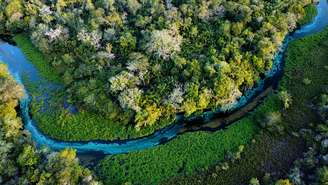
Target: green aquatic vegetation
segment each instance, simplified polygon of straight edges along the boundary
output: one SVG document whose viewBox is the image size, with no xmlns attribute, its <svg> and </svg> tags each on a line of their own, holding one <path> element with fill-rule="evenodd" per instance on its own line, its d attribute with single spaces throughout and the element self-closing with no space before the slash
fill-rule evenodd
<svg viewBox="0 0 328 185">
<path fill-rule="evenodd" d="M 55 82 L 62 82 L 62 78 L 56 72 L 49 62 L 41 52 L 34 46 L 30 40 L 27 35 L 22 34 L 18 34 L 13 38 L 18 47 L 20 48 L 29 61 L 31 61 L 37 68 L 43 77 L 50 81 Z"/>
<path fill-rule="evenodd" d="M 248 116 L 230 126 L 225 130 L 214 132 L 198 132 L 186 133 L 177 137 L 177 138 L 164 145 L 138 152 L 134 152 L 127 154 L 120 154 L 107 157 L 100 164 L 97 170 L 100 177 L 106 184 L 121 184 L 125 182 L 132 182 L 138 184 L 157 184 L 178 175 L 190 175 L 201 169 L 207 169 L 213 165 L 220 162 L 225 159 L 226 154 L 235 152 L 239 150 L 241 145 L 250 144 L 252 139 L 259 129 L 258 125 L 253 121 L 256 115 L 279 110 L 281 103 L 276 95 L 271 95 L 270 98 L 266 99 L 263 105 L 261 105 L 252 113 Z"/>
<path fill-rule="evenodd" d="M 174 122 L 174 119 L 165 119 L 161 120 L 161 123 L 153 127 L 148 127 L 139 131 L 130 125 L 126 124 L 129 122 L 127 119 L 117 120 L 93 112 L 81 110 L 77 113 L 73 113 L 63 107 L 65 94 L 61 89 L 60 89 L 49 94 L 47 102 L 49 106 L 45 111 L 41 111 L 45 100 L 35 99 L 43 93 L 42 89 L 34 88 L 38 85 L 25 81 L 24 83 L 32 96 L 31 107 L 33 119 L 35 119 L 38 127 L 40 128 L 43 133 L 53 138 L 68 141 L 106 140 L 110 140 L 142 137 L 148 135 L 165 126 L 165 124 Z"/>
<path fill-rule="evenodd" d="M 223 159 L 228 151 L 237 151 L 240 144 L 247 144 L 258 129 L 248 118 L 231 126 L 226 130 L 213 133 L 200 132 L 190 133 L 186 133 L 164 145 L 138 152 L 134 152 L 127 154 L 123 154 L 110 156 L 103 160 L 98 167 L 98 175 L 104 180 L 105 184 L 121 184 L 125 182 L 132 182 L 138 184 L 155 184 L 180 174 L 192 174 L 196 169 L 207 168 L 212 164 L 216 163 Z"/>
<path fill-rule="evenodd" d="M 311 4 L 307 5 L 304 9 L 305 13 L 305 16 L 299 21 L 299 25 L 305 25 L 309 23 L 314 19 L 317 14 L 317 10 L 318 11 L 315 5 L 316 4 Z"/>
<path fill-rule="evenodd" d="M 31 103 L 33 117 L 37 122 L 39 128 L 46 134 L 53 138 L 69 141 L 81 141 L 102 139 L 103 140 L 109 140 L 133 138 L 149 135 L 157 130 L 162 128 L 169 123 L 174 122 L 174 118 L 170 117 L 160 120 L 157 124 L 152 127 L 147 127 L 137 131 L 132 125 L 128 125 L 129 119 L 129 110 L 121 114 L 118 120 L 115 112 L 104 114 L 100 114 L 96 112 L 84 110 L 82 107 L 78 114 L 73 114 L 71 113 L 63 107 L 64 101 L 64 97 L 66 94 L 64 89 L 60 89 L 50 92 L 48 102 L 51 106 L 45 111 L 40 111 L 45 100 L 36 100 L 36 97 L 40 97 L 44 91 L 43 86 L 49 85 L 49 82 L 61 82 L 61 79 L 49 64 L 45 60 L 46 57 L 38 51 L 38 49 L 34 47 L 30 40 L 26 35 L 21 34 L 14 37 L 15 41 L 25 55 L 40 72 L 45 79 L 40 79 L 39 82 L 30 82 L 26 75 L 23 75 L 23 82 L 33 99 Z"/>
<path fill-rule="evenodd" d="M 0 87 L 2 88 L 0 91 L 0 137 L 1 149 L 0 162 L 1 162 L 0 169 L 1 178 L 0 181 L 1 184 L 19 184 L 23 183 L 32 184 L 79 184 L 83 183 L 94 184 L 99 184 L 99 182 L 95 180 L 93 175 L 90 170 L 80 165 L 78 158 L 76 156 L 76 151 L 72 149 L 67 149 L 57 152 L 52 152 L 44 148 L 39 150 L 31 140 L 28 131 L 24 130 L 22 120 L 17 110 L 20 101 L 24 96 L 23 89 L 10 74 L 7 68 L 4 64 L 0 64 Z"/>
</svg>

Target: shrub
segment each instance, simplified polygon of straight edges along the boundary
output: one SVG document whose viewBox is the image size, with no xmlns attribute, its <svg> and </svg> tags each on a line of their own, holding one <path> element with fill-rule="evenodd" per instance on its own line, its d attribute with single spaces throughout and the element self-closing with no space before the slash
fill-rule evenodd
<svg viewBox="0 0 328 185">
<path fill-rule="evenodd" d="M 279 180 L 274 184 L 277 185 L 294 185 L 287 179 L 283 180 Z"/>
<path fill-rule="evenodd" d="M 317 175 L 318 184 L 323 185 L 328 185 L 328 167 L 326 166 L 324 167 L 323 167 L 319 169 L 318 168 Z"/>
<path fill-rule="evenodd" d="M 252 178 L 249 183 L 249 185 L 260 185 L 260 183 L 258 179 L 256 178 Z"/>
<path fill-rule="evenodd" d="M 286 91 L 282 91 L 279 93 L 279 97 L 283 104 L 285 109 L 288 109 L 292 103 L 292 96 Z"/>
</svg>

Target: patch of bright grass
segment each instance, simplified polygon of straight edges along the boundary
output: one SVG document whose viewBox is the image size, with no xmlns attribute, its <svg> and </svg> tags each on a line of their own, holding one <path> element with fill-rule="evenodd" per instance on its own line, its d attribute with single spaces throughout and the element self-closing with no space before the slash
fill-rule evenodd
<svg viewBox="0 0 328 185">
<path fill-rule="evenodd" d="M 305 12 L 305 15 L 302 20 L 299 21 L 299 25 L 303 26 L 304 25 L 308 24 L 309 23 L 314 19 L 318 12 L 317 11 L 316 5 L 314 4 L 310 4 L 308 5 L 304 8 Z"/>
<path fill-rule="evenodd" d="M 39 50 L 35 47 L 27 36 L 23 34 L 18 34 L 13 38 L 19 48 L 20 48 L 27 58 L 30 61 L 37 67 L 43 77 L 44 77 L 48 80 L 54 82 L 61 82 L 61 78 L 60 77 L 50 65 L 50 64 Z"/>
<path fill-rule="evenodd" d="M 64 98 L 60 91 L 51 93 L 48 100 L 49 106 L 46 111 L 40 111 L 40 108 L 44 102 L 35 100 L 39 93 L 38 90 L 31 93 L 33 98 L 31 105 L 33 118 L 42 132 L 50 137 L 61 140 L 70 141 L 106 140 L 111 140 L 133 138 L 141 137 L 152 133 L 161 128 L 164 124 L 159 124 L 153 127 L 148 127 L 139 131 L 132 126 L 128 124 L 129 119 L 118 121 L 104 115 L 82 110 L 77 113 L 72 113 L 63 107 Z M 173 120 L 162 120 L 162 122 L 173 122 Z"/>
<path fill-rule="evenodd" d="M 113 155 L 106 158 L 102 161 L 98 167 L 98 175 L 104 180 L 105 184 L 121 184 L 125 182 L 131 182 L 134 184 L 157 184 L 178 175 L 189 175 L 200 169 L 208 169 L 210 166 L 223 160 L 228 151 L 235 152 L 239 146 L 248 144 L 259 129 L 257 125 L 253 120 L 257 113 L 262 113 L 276 111 L 277 107 L 281 107 L 280 102 L 276 96 L 272 96 L 265 101 L 266 103 L 257 108 L 254 113 L 230 126 L 225 130 L 214 132 L 198 132 L 186 133 L 164 145 L 158 146 L 152 149 L 126 154 Z"/>
</svg>

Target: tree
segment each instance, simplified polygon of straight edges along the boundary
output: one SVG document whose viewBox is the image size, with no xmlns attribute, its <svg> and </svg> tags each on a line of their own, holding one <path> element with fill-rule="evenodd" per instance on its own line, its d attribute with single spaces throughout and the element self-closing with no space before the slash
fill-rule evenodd
<svg viewBox="0 0 328 185">
<path fill-rule="evenodd" d="M 40 159 L 35 149 L 30 145 L 26 145 L 23 147 L 23 151 L 18 157 L 18 164 L 23 167 L 26 166 L 30 166 L 28 167 L 34 166 L 38 163 Z"/>
<path fill-rule="evenodd" d="M 139 113 L 138 111 L 135 118 L 136 124 L 135 128 L 139 129 L 143 127 L 155 124 L 155 123 L 159 118 L 162 114 L 162 109 L 156 106 L 156 104 L 146 104 L 140 111 Z"/>
<path fill-rule="evenodd" d="M 139 82 L 134 75 L 126 71 L 123 71 L 117 75 L 110 78 L 109 80 L 110 84 L 110 88 L 112 92 L 117 93 L 115 92 L 121 91 L 128 87 L 132 87 L 134 84 L 138 84 Z"/>
<path fill-rule="evenodd" d="M 120 45 L 123 51 L 124 55 L 128 56 L 131 52 L 135 50 L 136 46 L 136 38 L 129 32 L 125 32 L 127 33 L 122 34 L 119 40 Z"/>
<path fill-rule="evenodd" d="M 10 0 L 5 9 L 5 15 L 9 18 L 10 22 L 12 22 L 19 21 L 23 16 L 23 8 L 24 8 L 21 0 Z"/>
<path fill-rule="evenodd" d="M 129 56 L 130 60 L 127 65 L 127 69 L 131 72 L 136 74 L 141 81 L 145 84 L 145 80 L 146 76 L 149 72 L 149 69 L 150 65 L 148 61 L 148 58 L 144 55 L 140 53 L 131 53 Z"/>
<path fill-rule="evenodd" d="M 256 178 L 252 178 L 249 183 L 249 185 L 260 185 L 260 183 L 258 179 Z"/>
<path fill-rule="evenodd" d="M 121 92 L 119 95 L 118 99 L 122 108 L 128 108 L 133 110 L 137 112 L 141 111 L 141 107 L 139 105 L 140 100 L 143 92 L 139 89 L 137 88 L 133 88 L 131 89 L 127 89 Z"/>
<path fill-rule="evenodd" d="M 174 29 L 169 30 L 165 29 L 161 30 L 154 30 L 151 34 L 149 40 L 146 45 L 146 49 L 148 53 L 153 54 L 157 57 L 166 60 L 170 59 L 173 56 L 181 51 L 180 45 L 182 44 L 182 36 L 179 35 L 178 30 Z"/>
<path fill-rule="evenodd" d="M 181 109 L 180 108 L 180 106 L 184 99 L 184 91 L 181 85 L 177 85 L 172 91 L 169 95 L 167 101 L 168 104 L 173 105 L 173 107 L 177 110 Z"/>
<path fill-rule="evenodd" d="M 136 14 L 136 12 L 143 6 L 137 1 L 139 0 L 127 0 L 126 3 L 127 1 L 127 6 L 130 12 L 134 15 Z"/>
<path fill-rule="evenodd" d="M 78 40 L 84 43 L 89 44 L 94 47 L 97 48 L 101 47 L 100 46 L 100 42 L 102 38 L 101 34 L 99 33 L 95 30 L 91 32 L 89 32 L 84 29 L 83 29 L 78 33 L 77 38 Z"/>
<path fill-rule="evenodd" d="M 214 85 L 214 97 L 216 100 L 216 104 L 217 106 L 221 105 L 228 105 L 235 102 L 241 95 L 241 93 L 235 83 L 232 79 L 225 75 L 222 75 Z"/>
<path fill-rule="evenodd" d="M 212 99 L 213 95 L 212 91 L 206 88 L 202 89 L 202 90 L 199 95 L 199 100 L 197 105 L 198 109 L 202 110 L 206 108 L 207 108 L 210 103 Z"/>
<path fill-rule="evenodd" d="M 186 116 L 190 116 L 192 113 L 196 112 L 197 108 L 197 105 L 195 101 L 191 99 L 186 99 L 188 100 L 184 101 L 182 106 Z"/>
<path fill-rule="evenodd" d="M 286 91 L 282 91 L 279 93 L 279 97 L 282 102 L 285 109 L 288 109 L 292 103 L 292 96 Z"/>
<path fill-rule="evenodd" d="M 274 184 L 277 185 L 292 185 L 292 183 L 287 179 L 283 180 L 279 180 Z"/>
</svg>

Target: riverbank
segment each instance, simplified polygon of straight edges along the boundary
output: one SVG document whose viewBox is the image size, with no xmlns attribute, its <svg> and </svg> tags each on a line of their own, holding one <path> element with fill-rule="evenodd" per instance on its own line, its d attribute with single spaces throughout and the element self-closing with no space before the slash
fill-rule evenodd
<svg viewBox="0 0 328 185">
<path fill-rule="evenodd" d="M 315 18 L 318 13 L 318 11 L 315 4 L 311 4 L 307 5 L 304 9 L 305 11 L 305 15 L 302 20 L 301 20 L 297 23 L 301 26 L 303 26 L 309 23 Z"/>
<path fill-rule="evenodd" d="M 279 89 L 288 91 L 292 96 L 293 101 L 292 105 L 289 109 L 285 110 L 279 101 L 277 95 L 272 94 L 252 115 L 247 117 L 236 123 L 228 129 L 223 132 L 213 133 L 198 133 L 204 137 L 195 137 L 195 132 L 192 137 L 187 134 L 180 136 L 175 140 L 165 145 L 159 146 L 157 148 L 128 154 L 111 156 L 106 158 L 99 166 L 99 175 L 103 178 L 105 183 L 114 184 L 119 184 L 128 181 L 143 184 L 147 182 L 156 183 L 163 181 L 177 175 L 188 175 L 183 178 L 177 178 L 169 183 L 180 184 L 224 184 L 229 185 L 242 184 L 246 184 L 251 177 L 262 177 L 266 173 L 272 173 L 273 177 L 278 177 L 288 170 L 293 161 L 302 155 L 304 144 L 302 140 L 293 136 L 292 132 L 296 132 L 301 128 L 306 127 L 310 123 L 320 121 L 306 104 L 316 95 L 320 93 L 323 86 L 328 84 L 326 77 L 328 76 L 327 64 L 325 59 L 328 58 L 327 47 L 328 49 L 328 30 L 316 35 L 307 37 L 298 41 L 291 42 L 286 57 L 285 75 L 281 81 Z M 256 143 L 249 142 L 252 137 L 248 137 L 248 142 L 244 141 L 238 144 L 248 144 L 247 145 L 241 161 L 233 165 L 226 171 L 220 170 L 212 165 L 224 159 L 224 153 L 217 152 L 228 151 L 224 146 L 227 144 L 237 144 L 231 139 L 241 135 L 241 133 L 247 133 L 247 129 L 243 128 L 241 130 L 237 129 L 246 125 L 255 125 L 257 121 L 257 117 L 275 111 L 281 112 L 282 116 L 282 123 L 285 129 L 284 134 L 272 133 L 265 131 L 255 137 Z M 238 134 L 233 136 L 228 133 L 235 129 Z M 306 79 L 310 79 L 311 83 L 306 85 L 302 82 Z M 190 173 L 196 169 L 204 169 L 191 174 Z M 215 149 L 215 145 L 211 145 L 212 141 L 219 147 Z M 223 138 L 229 139 L 221 143 Z M 180 141 L 185 144 L 179 145 Z"/>
<path fill-rule="evenodd" d="M 207 170 L 183 177 L 179 177 L 164 184 L 223 184 L 228 185 L 247 184 L 252 177 L 262 178 L 266 173 L 270 173 L 273 178 L 279 178 L 289 171 L 294 160 L 301 156 L 305 145 L 303 140 L 294 136 L 301 128 L 306 128 L 312 123 L 319 123 L 320 121 L 309 105 L 313 98 L 324 91 L 328 83 L 328 65 L 327 61 L 328 55 L 328 28 L 324 32 L 295 41 L 291 43 L 286 54 L 286 63 L 284 76 L 280 83 L 279 89 L 288 91 L 292 96 L 293 103 L 289 109 L 285 110 L 280 107 L 279 109 L 282 115 L 282 122 L 285 128 L 285 133 L 282 135 L 265 132 L 255 137 L 256 142 L 247 145 L 240 161 L 231 165 L 229 169 L 225 171 L 216 169 L 215 166 Z"/>
<path fill-rule="evenodd" d="M 157 147 L 157 148 L 129 154 L 111 156 L 102 161 L 98 168 L 99 175 L 103 178 L 105 183 L 114 184 L 119 184 L 127 181 L 141 184 L 150 183 L 156 184 L 161 181 L 165 181 L 173 176 L 179 176 L 165 184 L 225 184 L 230 185 L 243 184 L 247 184 L 250 178 L 255 177 L 262 177 L 266 173 L 272 173 L 272 177 L 279 177 L 288 171 L 294 160 L 301 156 L 304 149 L 304 145 L 303 140 L 293 136 L 299 129 L 307 126 L 307 124 L 318 120 L 306 104 L 313 96 L 319 93 L 323 85 L 327 83 L 325 77 L 328 75 L 324 58 L 320 58 L 324 52 L 319 40 L 328 40 L 328 30 L 325 30 L 323 33 L 297 41 L 292 42 L 287 52 L 285 73 L 279 87 L 280 90 L 286 90 L 292 95 L 293 103 L 290 109 L 285 110 L 276 94 L 273 94 L 257 109 L 251 115 L 244 118 L 225 131 L 227 132 L 247 120 L 249 124 L 256 125 L 258 118 L 273 112 L 281 112 L 283 121 L 282 125 L 286 130 L 281 134 L 264 131 L 254 137 L 254 142 L 250 142 L 252 137 L 249 138 L 241 161 L 231 165 L 228 170 L 223 170 L 215 165 L 224 159 L 224 154 L 220 156 L 215 156 L 218 152 L 209 142 L 215 139 L 215 143 L 220 146 L 222 139 L 226 137 L 213 132 L 213 138 L 203 141 L 196 137 L 188 138 L 188 142 L 184 145 L 179 146 L 179 153 L 175 153 L 169 149 L 174 147 L 175 141 Z M 302 76 L 295 76 L 295 70 L 301 70 Z M 182 160 L 181 157 L 191 153 L 201 155 L 192 155 Z M 181 142 L 185 136 L 183 135 L 175 139 Z M 303 84 L 309 79 L 311 83 L 307 85 Z M 248 131 L 245 129 L 238 134 L 243 134 Z M 216 159 L 208 163 L 203 160 Z M 182 161 L 180 167 L 176 161 Z M 203 144 L 210 148 L 204 149 Z M 235 137 L 230 137 L 228 143 Z M 227 152 L 226 148 L 222 147 L 220 148 Z M 236 147 L 229 151 L 234 151 L 238 148 Z M 170 161 L 175 164 L 166 164 Z M 173 166 L 179 166 L 176 168 L 170 168 Z"/>
<path fill-rule="evenodd" d="M 41 133 L 32 121 L 28 119 L 28 114 L 27 117 L 29 123 L 27 126 L 31 131 L 33 136 L 37 143 L 46 145 L 50 146 L 54 149 L 58 149 L 66 147 L 73 147 L 78 149 L 81 151 L 102 151 L 106 153 L 121 153 L 143 149 L 158 145 L 175 137 L 179 128 L 170 128 L 158 131 L 153 135 L 135 140 L 129 141 L 116 141 L 110 142 L 95 140 L 90 140 L 90 142 L 67 142 L 55 140 L 48 138 L 48 136 Z M 47 94 L 43 95 L 39 93 L 32 96 L 35 98 L 35 102 L 39 103 L 39 106 L 35 106 L 38 114 L 46 113 L 47 110 L 58 110 L 57 107 L 50 107 L 57 104 L 62 110 L 63 108 L 62 103 L 66 101 L 58 98 L 64 98 L 63 94 L 59 94 L 51 95 L 56 92 L 58 92 L 53 90 L 53 88 L 44 91 L 44 88 L 48 88 L 49 84 L 51 87 L 52 85 L 46 82 L 43 84 L 37 84 L 39 88 L 36 92 L 43 92 Z M 17 48 L 13 48 L 8 45 L 4 50 L 13 50 L 8 53 L 4 53 L 7 57 L 8 61 L 17 58 L 20 54 L 22 59 L 15 61 L 21 63 L 23 62 L 24 64 L 18 66 L 13 64 L 11 66 L 14 70 L 18 69 L 20 73 L 25 73 L 24 69 L 19 69 L 17 67 L 26 65 L 29 68 L 28 75 L 39 83 L 39 82 L 43 82 L 41 77 L 37 75 L 38 73 L 36 69 L 27 61 Z M 278 55 L 274 63 L 275 64 L 274 71 L 272 72 L 270 72 L 271 75 L 275 74 L 274 72 L 279 71 L 281 58 L 279 57 L 282 55 Z M 64 116 L 53 117 L 49 116 L 53 119 L 60 120 L 66 120 L 65 115 L 74 115 L 74 112 L 65 109 Z M 46 102 L 37 99 L 42 96 L 46 98 Z M 311 29 L 306 29 L 306 34 L 312 34 Z M 77 133 L 87 134 L 83 132 L 81 130 L 77 130 L 76 134 Z M 55 104 L 51 104 L 49 99 L 54 100 Z M 244 99 L 241 101 L 246 103 L 248 99 L 246 97 L 246 100 Z M 16 56 L 11 56 L 11 54 L 16 52 Z M 28 111 L 28 107 L 25 106 L 25 112 Z M 45 104 L 46 109 L 42 109 L 44 104 Z M 260 85 L 259 90 L 264 89 Z M 320 15 L 325 12 L 320 11 Z M 322 19 L 316 19 L 317 22 L 321 20 Z M 31 87 L 29 83 L 26 87 Z M 24 104 L 28 104 L 30 102 L 24 102 Z M 326 5 L 321 3 L 319 6 Z M 70 126 L 70 124 L 65 124 L 61 124 Z M 35 92 L 33 88 L 32 92 Z"/>
<path fill-rule="evenodd" d="M 58 89 L 55 91 L 50 92 L 46 103 L 50 106 L 46 110 L 40 111 L 45 102 L 38 99 L 43 90 L 37 87 L 41 85 L 39 83 L 32 82 L 27 79 L 23 80 L 32 98 L 31 105 L 31 113 L 37 124 L 37 125 L 42 132 L 52 138 L 67 141 L 78 141 L 101 140 L 112 140 L 136 138 L 148 135 L 167 125 L 166 122 L 172 122 L 175 120 L 162 120 L 163 124 L 158 124 L 153 127 L 148 127 L 139 131 L 138 131 L 133 127 L 128 125 L 128 120 L 115 121 L 108 117 L 90 111 L 86 111 L 81 108 L 78 114 L 74 114 L 68 111 L 63 105 L 65 101 L 65 95 L 63 89 Z M 39 70 L 42 77 L 49 83 L 56 83 L 62 81 L 62 78 L 57 75 L 46 59 L 32 43 L 26 35 L 21 34 L 14 37 L 14 40 L 19 48 L 20 48 L 29 61 Z"/>
<path fill-rule="evenodd" d="M 123 120 L 111 119 L 116 115 L 107 115 L 105 116 L 101 114 L 89 111 L 84 111 L 83 107 L 76 107 L 80 110 L 79 114 L 73 114 L 65 109 L 65 105 L 63 108 L 63 102 L 65 102 L 65 98 L 64 91 L 57 91 L 51 92 L 52 95 L 47 99 L 47 103 L 51 107 L 47 110 L 42 109 L 43 101 L 37 101 L 36 97 L 40 95 L 40 92 L 31 90 L 33 85 L 34 84 L 29 84 L 30 92 L 32 95 L 32 101 L 31 105 L 33 118 L 37 121 L 40 130 L 51 138 L 66 141 L 77 141 L 104 140 L 108 141 L 113 140 L 119 140 L 135 138 L 146 136 L 159 130 L 170 124 L 174 123 L 175 118 L 161 119 L 158 124 L 140 130 L 136 130 L 133 126 L 128 125 L 130 116 L 124 115 L 120 116 Z M 40 68 L 40 73 L 46 78 L 50 80 L 53 77 L 50 71 L 51 67 L 48 61 L 43 60 L 45 58 L 36 53 L 38 52 L 27 38 L 20 35 L 15 39 L 18 45 L 20 46 L 24 53 L 27 53 L 28 58 L 35 56 L 39 56 L 38 58 L 31 60 L 37 68 Z M 34 51 L 32 55 L 30 51 Z M 53 124 L 49 124 L 50 121 Z"/>
<path fill-rule="evenodd" d="M 137 184 L 156 184 L 178 175 L 188 174 L 190 175 L 198 169 L 206 169 L 215 164 L 223 160 L 227 152 L 234 152 L 238 150 L 239 146 L 251 143 L 252 137 L 261 129 L 254 122 L 256 115 L 279 110 L 280 103 L 276 96 L 266 99 L 255 111 L 248 116 L 230 126 L 225 130 L 214 132 L 195 132 L 182 134 L 167 144 L 158 146 L 154 148 L 145 150 L 138 152 L 133 152 L 126 154 L 122 154 L 110 156 L 101 162 L 98 168 L 98 175 L 104 180 L 105 184 L 121 184 L 125 182 L 133 182 Z"/>
<path fill-rule="evenodd" d="M 165 127 L 170 123 L 174 126 L 174 119 L 166 119 L 160 120 L 160 124 L 139 130 L 137 130 L 133 127 L 128 125 L 122 127 L 122 123 L 118 123 L 102 115 L 81 109 L 78 114 L 68 111 L 63 104 L 65 101 L 65 95 L 63 89 L 58 89 L 47 92 L 47 99 L 42 99 L 44 89 L 40 88 L 43 84 L 38 82 L 31 82 L 27 79 L 23 79 L 26 87 L 31 96 L 31 114 L 36 122 L 38 127 L 44 134 L 53 139 L 65 141 L 96 141 L 100 140 L 107 141 L 130 139 L 148 136 Z M 217 130 L 225 125 L 237 120 L 258 105 L 261 99 L 266 96 L 268 92 L 264 89 L 271 87 L 272 79 L 267 81 L 263 80 L 256 89 L 249 90 L 248 97 L 242 97 L 241 101 L 235 104 L 241 109 L 224 113 L 216 113 L 209 111 L 206 119 L 213 119 L 204 122 L 205 117 L 199 116 L 200 119 L 195 119 L 191 121 L 184 120 L 180 130 L 170 132 L 181 133 L 188 131 L 203 130 Z M 49 61 L 46 61 L 44 56 L 36 49 L 26 35 L 17 35 L 13 39 L 26 56 L 28 60 L 32 62 L 40 72 L 41 76 L 46 79 L 45 83 L 55 83 L 61 80 L 49 65 Z M 275 73 L 279 73 L 280 68 L 276 71 L 270 73 L 270 78 L 275 78 Z M 280 62 L 278 53 L 277 55 L 276 66 L 279 68 Z M 48 105 L 44 109 L 44 104 Z"/>
<path fill-rule="evenodd" d="M 264 115 L 272 112 L 281 111 L 282 106 L 276 95 L 272 95 L 250 117 L 246 117 L 230 127 L 224 132 L 217 132 L 213 134 L 202 132 L 192 133 L 181 136 L 176 140 L 172 141 L 172 145 L 167 144 L 168 148 L 164 148 L 164 145 L 151 149 L 140 152 L 136 152 L 129 154 L 112 156 L 104 160 L 99 167 L 99 173 L 109 184 L 116 183 L 120 184 L 127 181 L 145 183 L 153 182 L 157 183 L 177 175 L 191 175 L 199 169 L 203 172 L 223 159 L 227 152 L 231 152 L 236 151 L 239 146 L 245 145 L 250 146 L 245 153 L 247 159 L 244 166 L 236 171 L 232 170 L 232 176 L 229 171 L 223 176 L 224 180 L 211 179 L 208 183 L 233 184 L 241 182 L 245 183 L 249 176 L 256 175 L 272 170 L 281 171 L 287 170 L 290 164 L 302 150 L 302 141 L 295 137 L 288 135 L 276 136 L 266 132 L 262 133 L 256 137 L 257 142 L 251 142 L 254 135 L 259 129 L 255 122 L 258 122 L 258 116 Z M 306 76 L 295 80 L 302 81 L 303 86 L 309 87 L 313 82 L 312 78 Z M 303 122 L 295 126 L 288 123 L 283 124 L 288 131 L 295 130 L 307 123 Z M 197 179 L 192 179 L 188 184 L 198 183 Z M 209 175 L 218 177 L 217 172 L 214 172 Z M 257 171 L 258 166 L 261 167 L 262 172 Z M 320 73 L 320 75 L 326 76 L 328 74 Z M 248 170 L 250 167 L 257 170 Z M 305 67 L 313 67 L 313 62 L 311 65 Z M 263 161 L 270 161 L 264 164 Z M 300 121 L 304 121 L 300 116 Z M 237 175 L 242 177 L 238 179 Z M 183 137 L 186 139 L 179 140 Z M 138 169 L 142 167 L 146 169 Z M 298 66 L 298 63 L 293 64 Z M 288 117 L 283 118 L 288 120 Z M 108 179 L 113 176 L 113 179 Z M 177 183 L 182 183 L 178 180 Z M 253 144 L 256 146 L 254 149 Z"/>
</svg>

